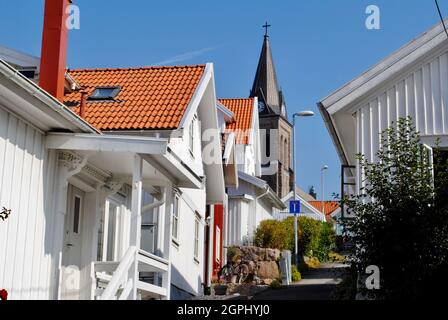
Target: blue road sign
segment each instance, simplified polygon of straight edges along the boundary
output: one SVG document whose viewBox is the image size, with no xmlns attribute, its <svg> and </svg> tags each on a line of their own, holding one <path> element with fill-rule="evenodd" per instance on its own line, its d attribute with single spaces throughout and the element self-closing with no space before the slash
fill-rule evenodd
<svg viewBox="0 0 448 320">
<path fill-rule="evenodd" d="M 290 201 L 290 213 L 297 214 L 299 214 L 301 210 L 301 204 L 299 200 L 292 200 L 294 201 Z"/>
</svg>

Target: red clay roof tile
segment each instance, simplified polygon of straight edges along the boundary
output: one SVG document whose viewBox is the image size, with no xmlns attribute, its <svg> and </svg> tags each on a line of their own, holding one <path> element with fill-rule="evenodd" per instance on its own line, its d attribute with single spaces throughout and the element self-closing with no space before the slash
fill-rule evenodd
<svg viewBox="0 0 448 320">
<path fill-rule="evenodd" d="M 252 126 L 254 107 L 254 98 L 247 98 L 245 99 L 219 99 L 219 102 L 234 113 L 234 122 L 226 125 L 226 132 L 235 132 L 236 144 L 243 144 L 247 145 L 249 142 L 250 130 Z"/>
<path fill-rule="evenodd" d="M 326 216 L 330 215 L 340 207 L 340 203 L 337 201 L 324 201 L 324 212 Z M 321 212 L 322 212 L 322 201 L 309 201 L 310 204 L 314 207 Z"/>
<path fill-rule="evenodd" d="M 87 69 L 69 70 L 68 72 L 85 91 L 90 96 L 97 87 L 106 86 L 118 86 L 122 89 L 113 101 L 88 101 L 85 113 L 85 119 L 100 130 L 128 130 L 175 129 L 179 127 L 182 118 L 205 71 L 205 65 L 195 66 L 157 67 L 131 68 L 101 69 Z M 65 94 L 64 102 L 69 106 L 73 106 L 73 110 L 79 114 L 80 92 Z"/>
</svg>

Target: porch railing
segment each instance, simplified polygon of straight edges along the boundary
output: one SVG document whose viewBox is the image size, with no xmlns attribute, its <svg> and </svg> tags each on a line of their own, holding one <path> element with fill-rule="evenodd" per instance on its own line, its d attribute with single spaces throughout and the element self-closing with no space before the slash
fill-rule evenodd
<svg viewBox="0 0 448 320">
<path fill-rule="evenodd" d="M 127 300 L 141 298 L 152 298 L 159 299 L 166 298 L 167 294 L 167 288 L 144 281 L 140 278 L 140 273 L 150 273 L 155 275 L 166 274 L 169 269 L 169 262 L 161 258 L 137 248 L 131 245 L 120 262 L 94 262 L 92 267 L 93 289 L 93 297 L 102 300 Z"/>
</svg>

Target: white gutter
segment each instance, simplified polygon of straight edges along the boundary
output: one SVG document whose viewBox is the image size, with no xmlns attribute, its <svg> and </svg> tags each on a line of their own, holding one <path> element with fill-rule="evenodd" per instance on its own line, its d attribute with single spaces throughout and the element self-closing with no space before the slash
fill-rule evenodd
<svg viewBox="0 0 448 320">
<path fill-rule="evenodd" d="M 224 114 L 225 118 L 225 120 L 231 122 L 229 121 L 234 121 L 235 114 L 221 103 L 220 103 L 218 99 L 217 104 L 217 106 L 218 110 Z"/>
<path fill-rule="evenodd" d="M 101 134 L 101 132 L 86 121 L 81 118 L 76 114 L 55 98 L 24 76 L 18 71 L 12 67 L 7 63 L 4 60 L 0 59 L 0 71 L 9 79 L 13 81 L 20 86 L 29 92 L 29 94 L 35 97 L 40 100 L 59 114 L 66 120 L 71 123 L 76 127 L 86 132 L 91 133 Z"/>
<path fill-rule="evenodd" d="M 343 165 L 349 165 L 348 157 L 346 155 L 343 148 L 342 143 L 338 135 L 330 114 L 328 112 L 322 102 L 318 102 L 317 105 L 328 131 L 329 132 L 334 144 L 340 160 Z"/>
</svg>

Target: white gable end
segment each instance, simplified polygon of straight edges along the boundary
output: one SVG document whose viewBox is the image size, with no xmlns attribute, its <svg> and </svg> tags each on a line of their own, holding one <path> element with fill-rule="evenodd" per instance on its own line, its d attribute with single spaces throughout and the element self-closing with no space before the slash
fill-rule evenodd
<svg viewBox="0 0 448 320">
<path fill-rule="evenodd" d="M 437 25 L 390 56 L 322 101 L 319 106 L 339 153 L 341 160 L 344 164 L 356 165 L 355 155 L 362 152 L 369 160 L 373 161 L 379 148 L 380 138 L 380 133 L 400 118 L 409 116 L 413 118 L 416 127 L 425 139 L 431 140 L 434 136 L 441 137 L 448 135 L 448 42 L 442 27 Z"/>
</svg>

